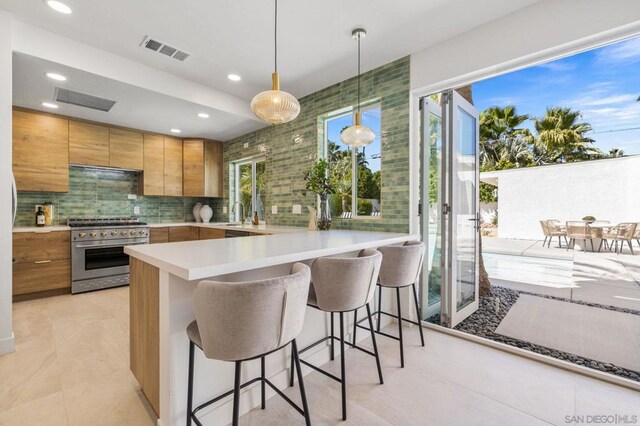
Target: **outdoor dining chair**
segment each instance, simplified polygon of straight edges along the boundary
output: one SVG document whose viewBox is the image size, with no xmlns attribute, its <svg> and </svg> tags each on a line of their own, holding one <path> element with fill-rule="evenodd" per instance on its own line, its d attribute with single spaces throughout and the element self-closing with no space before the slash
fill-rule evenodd
<svg viewBox="0 0 640 426">
<path fill-rule="evenodd" d="M 543 234 L 545 235 L 545 239 L 543 242 L 543 247 L 547 243 L 547 247 L 550 247 L 551 242 L 553 238 L 557 236 L 559 242 L 559 246 L 562 247 L 562 242 L 561 238 L 564 238 L 566 243 L 568 244 L 566 237 L 566 230 L 561 226 L 559 221 L 554 219 L 547 220 L 541 220 L 540 223 L 543 230 Z M 548 237 L 548 244 L 547 242 Z"/>
<path fill-rule="evenodd" d="M 594 251 L 593 240 L 593 234 L 589 224 L 583 221 L 566 221 L 566 234 L 569 239 L 569 243 L 567 247 L 567 252 L 571 247 L 575 248 L 575 244 L 576 240 L 583 240 L 583 251 L 587 252 L 586 251 L 586 241 L 589 240 L 591 244 L 592 251 Z"/>
<path fill-rule="evenodd" d="M 636 228 L 633 239 L 634 238 L 637 242 L 640 247 L 640 223 L 638 223 L 636 224 Z"/>
<path fill-rule="evenodd" d="M 609 232 L 606 233 L 606 239 L 609 243 L 610 252 L 613 246 L 617 254 L 622 253 L 625 241 L 628 245 L 633 256 L 634 254 L 632 241 L 636 236 L 637 223 L 620 223 Z M 603 240 L 605 240 L 605 233 L 603 233 Z"/>
</svg>

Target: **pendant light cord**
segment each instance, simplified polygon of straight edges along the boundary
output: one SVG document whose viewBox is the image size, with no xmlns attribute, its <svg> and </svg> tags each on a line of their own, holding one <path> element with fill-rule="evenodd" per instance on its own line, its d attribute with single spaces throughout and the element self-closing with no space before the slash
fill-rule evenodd
<svg viewBox="0 0 640 426">
<path fill-rule="evenodd" d="M 360 83 L 361 67 L 361 63 L 360 44 L 361 36 L 362 35 L 358 34 L 358 71 L 357 92 L 357 100 L 358 104 L 357 107 L 359 113 L 360 111 Z"/>
<path fill-rule="evenodd" d="M 274 44 L 275 48 L 274 55 L 275 70 L 276 74 L 278 72 L 277 55 L 277 35 L 278 15 L 278 0 L 275 0 L 275 16 L 274 37 Z"/>
</svg>

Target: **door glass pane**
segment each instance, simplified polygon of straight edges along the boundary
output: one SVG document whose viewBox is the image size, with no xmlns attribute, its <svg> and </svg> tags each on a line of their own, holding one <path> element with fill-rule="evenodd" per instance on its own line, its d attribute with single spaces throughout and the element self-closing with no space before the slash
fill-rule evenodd
<svg viewBox="0 0 640 426">
<path fill-rule="evenodd" d="M 244 163 L 239 165 L 238 178 L 239 176 L 239 200 L 244 206 L 244 212 L 243 212 L 245 219 L 250 219 L 252 214 L 252 164 L 250 163 Z M 236 212 L 238 221 L 242 219 L 240 216 L 240 208 L 237 208 Z"/>
<path fill-rule="evenodd" d="M 427 305 L 431 306 L 439 303 L 441 299 L 441 278 L 442 274 L 441 261 L 442 239 L 442 179 L 442 118 L 429 110 L 425 125 L 428 126 L 428 138 L 425 142 L 428 155 L 424 157 L 428 160 L 427 171 L 429 175 L 427 209 L 424 213 L 428 215 L 427 236 L 428 240 L 427 245 L 428 249 L 426 265 L 428 269 L 427 292 Z"/>
<path fill-rule="evenodd" d="M 372 129 L 376 136 L 375 140 L 369 145 L 358 149 L 357 156 L 357 205 L 358 215 L 363 216 L 380 216 L 381 205 L 381 107 L 376 107 L 362 111 L 362 125 L 366 126 Z"/>
<path fill-rule="evenodd" d="M 456 173 L 453 177 L 453 200 L 452 204 L 455 208 L 456 219 L 455 240 L 456 255 L 453 259 L 456 263 L 456 308 L 458 312 L 475 301 L 476 283 L 476 240 L 477 236 L 476 225 L 476 119 L 458 106 L 457 115 L 458 140 L 454 142 L 454 157 Z"/>
<path fill-rule="evenodd" d="M 265 161 L 261 161 L 256 163 L 255 164 L 255 187 L 256 193 L 255 202 L 256 204 L 253 208 L 254 211 L 257 211 L 258 217 L 260 221 L 264 221 L 265 216 L 264 207 L 265 188 L 266 180 Z"/>
</svg>

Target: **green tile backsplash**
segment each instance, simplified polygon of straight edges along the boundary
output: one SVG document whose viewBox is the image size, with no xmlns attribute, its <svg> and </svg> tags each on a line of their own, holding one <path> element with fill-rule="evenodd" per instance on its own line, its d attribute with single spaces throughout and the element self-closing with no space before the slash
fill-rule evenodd
<svg viewBox="0 0 640 426">
<path fill-rule="evenodd" d="M 357 101 L 357 78 L 352 78 L 304 97 L 300 99 L 301 113 L 293 122 L 272 126 L 238 137 L 224 144 L 226 194 L 233 199 L 233 174 L 228 172 L 230 163 L 242 159 L 261 156 L 266 158 L 266 183 L 265 199 L 267 224 L 278 225 L 305 226 L 309 223 L 306 205 L 316 205 L 315 197 L 311 195 L 303 196 L 300 190 L 305 186 L 302 178 L 304 170 L 310 168 L 317 157 L 323 130 L 323 116 L 338 109 L 354 106 Z M 379 231 L 409 232 L 409 167 L 410 81 L 410 61 L 408 56 L 363 74 L 361 82 L 361 100 L 379 100 L 381 107 L 382 147 L 381 172 L 382 176 L 381 205 L 381 217 L 369 219 L 333 219 L 333 228 Z M 302 204 L 304 214 L 292 214 L 293 204 Z M 278 205 L 278 212 L 275 216 L 271 214 L 271 205 Z M 243 148 L 246 142 L 249 148 Z M 225 201 L 230 206 L 228 197 Z"/>
<path fill-rule="evenodd" d="M 34 205 L 49 201 L 55 204 L 55 225 L 65 225 L 68 218 L 115 217 L 139 217 L 141 221 L 150 223 L 193 222 L 192 207 L 197 202 L 209 204 L 215 212 L 212 221 L 222 217 L 223 199 L 185 197 L 139 196 L 134 200 L 128 200 L 128 194 L 138 194 L 138 174 L 134 172 L 92 168 L 70 167 L 69 193 L 19 192 L 15 226 L 34 226 Z M 134 215 L 134 206 L 140 206 L 140 215 Z"/>
</svg>

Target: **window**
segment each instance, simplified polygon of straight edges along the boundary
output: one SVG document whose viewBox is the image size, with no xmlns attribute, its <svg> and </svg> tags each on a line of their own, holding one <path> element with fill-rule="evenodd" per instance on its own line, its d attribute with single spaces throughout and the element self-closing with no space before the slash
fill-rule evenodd
<svg viewBox="0 0 640 426">
<path fill-rule="evenodd" d="M 355 122 L 355 110 L 330 114 L 324 120 L 324 155 L 330 162 L 336 188 L 336 193 L 330 197 L 329 206 L 332 218 L 376 217 L 381 215 L 381 108 L 379 103 L 362 108 L 362 124 L 371 128 L 376 133 L 376 139 L 369 145 L 355 150 L 343 143 L 340 138 L 341 131 Z"/>
<path fill-rule="evenodd" d="M 264 221 L 264 202 L 266 178 L 264 157 L 255 159 L 246 160 L 235 163 L 235 197 L 234 202 L 241 202 L 244 206 L 244 211 L 241 213 L 240 208 L 236 207 L 234 219 L 238 221 L 242 220 L 241 214 L 248 220 L 251 220 L 254 212 L 257 212 L 259 220 Z"/>
</svg>

